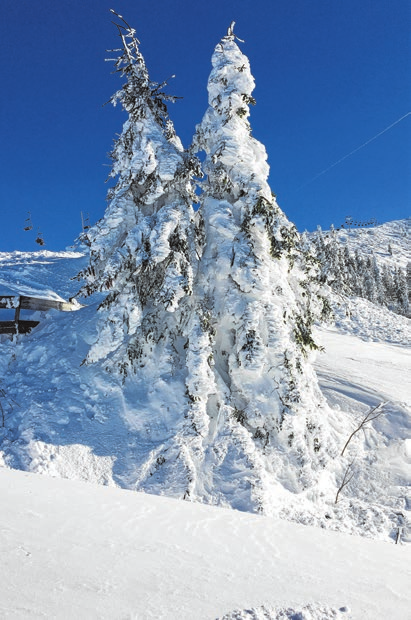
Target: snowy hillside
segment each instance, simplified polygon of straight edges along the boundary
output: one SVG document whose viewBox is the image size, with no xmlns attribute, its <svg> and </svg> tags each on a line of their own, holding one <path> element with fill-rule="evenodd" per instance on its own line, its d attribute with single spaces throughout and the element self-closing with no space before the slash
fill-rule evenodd
<svg viewBox="0 0 411 620">
<path fill-rule="evenodd" d="M 408 386 L 411 373 L 411 321 L 363 300 L 349 300 L 343 305 L 339 298 L 340 307 L 336 307 L 336 324 L 316 328 L 316 338 L 326 351 L 316 353 L 315 364 L 321 388 L 331 407 L 332 416 L 329 420 L 339 444 L 335 459 L 324 472 L 314 490 L 296 494 L 279 484 L 274 495 L 271 514 L 328 528 L 393 540 L 401 527 L 401 541 L 411 540 L 406 524 L 411 505 L 411 391 Z M 168 429 L 150 415 L 150 403 L 137 400 L 118 379 L 99 365 L 80 365 L 96 335 L 96 303 L 75 312 L 61 313 L 52 310 L 42 315 L 39 326 L 30 334 L 11 338 L 0 336 L 1 403 L 4 415 L 4 426 L 0 429 L 2 461 L 5 467 L 108 485 L 134 489 L 139 476 L 150 468 L 155 473 L 156 463 L 148 464 L 142 459 L 150 446 L 154 449 L 167 439 Z M 86 260 L 80 253 L 40 254 L 0 254 L 1 277 L 10 289 L 18 291 L 20 287 L 49 295 L 51 291 L 66 300 L 76 291 L 76 282 L 69 280 Z M 384 414 L 354 436 L 342 459 L 339 455 L 347 439 L 369 409 L 383 402 Z M 346 469 L 352 463 L 355 476 L 341 492 L 337 505 L 334 500 Z M 172 382 L 169 391 L 169 423 L 178 412 L 178 403 L 173 403 Z M 160 493 L 178 497 L 178 490 L 164 487 Z M 158 385 L 151 385 L 150 402 L 155 402 Z M 142 428 L 147 442 L 140 446 Z"/>
<path fill-rule="evenodd" d="M 0 515 L 0 576 L 1 580 L 0 617 L 17 619 L 40 618 L 118 620 L 128 618 L 143 620 L 287 620 L 409 620 L 411 605 L 411 548 L 339 534 L 264 517 L 164 498 L 17 472 L 0 470 L 2 509 Z"/>
<path fill-rule="evenodd" d="M 343 295 L 353 297 L 360 297 L 407 317 L 411 317 L 411 263 L 410 258 L 411 236 L 411 219 L 391 222 L 370 228 L 333 229 L 324 232 L 320 229 L 313 233 L 304 235 L 305 242 L 320 262 L 320 278 L 322 283 L 329 286 L 334 296 Z"/>
<path fill-rule="evenodd" d="M 345 245 L 353 252 L 357 249 L 361 251 L 364 255 L 375 255 L 377 259 L 380 263 L 385 263 L 393 267 L 398 266 L 405 268 L 410 259 L 411 237 L 411 218 L 393 221 L 370 227 L 353 227 L 336 230 L 337 239 L 340 244 Z"/>
</svg>

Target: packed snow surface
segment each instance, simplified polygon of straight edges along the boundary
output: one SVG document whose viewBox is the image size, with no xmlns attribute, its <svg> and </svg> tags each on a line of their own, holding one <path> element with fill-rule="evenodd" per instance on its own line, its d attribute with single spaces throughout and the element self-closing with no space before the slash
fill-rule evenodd
<svg viewBox="0 0 411 620">
<path fill-rule="evenodd" d="M 54 299 L 58 301 L 65 301 L 74 293 L 73 284 L 70 279 L 73 275 L 74 262 L 77 264 L 79 271 L 84 261 L 83 254 L 74 251 L 58 252 L 43 251 L 33 252 L 22 252 L 18 251 L 5 253 L 0 253 L 0 295 L 23 295 L 41 298 Z M 57 268 L 59 274 L 54 274 Z"/>
<path fill-rule="evenodd" d="M 0 613 L 1 618 L 115 619 L 161 620 L 270 619 L 317 620 L 350 618 L 356 620 L 409 620 L 411 607 L 411 548 L 327 531 L 275 519 L 139 493 L 0 469 L 2 508 L 0 515 L 0 575 L 2 586 Z"/>
</svg>

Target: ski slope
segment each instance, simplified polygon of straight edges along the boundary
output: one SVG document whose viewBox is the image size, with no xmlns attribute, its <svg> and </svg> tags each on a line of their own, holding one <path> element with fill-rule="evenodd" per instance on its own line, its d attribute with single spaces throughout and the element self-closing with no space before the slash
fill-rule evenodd
<svg viewBox="0 0 411 620">
<path fill-rule="evenodd" d="M 411 357 L 409 348 L 402 345 L 361 340 L 356 336 L 349 334 L 341 334 L 334 328 L 324 328 L 317 330 L 318 340 L 324 348 L 324 352 L 318 355 L 315 365 L 320 382 L 330 401 L 334 404 L 338 404 L 339 400 L 336 393 L 357 405 L 361 404 L 373 407 L 379 403 L 388 401 L 401 403 L 407 407 L 411 407 L 411 391 L 410 387 L 411 367 Z"/>
<path fill-rule="evenodd" d="M 341 618 L 380 620 L 408 620 L 411 616 L 411 548 L 337 533 L 270 518 L 118 489 L 0 469 L 0 487 L 2 506 L 0 517 L 0 576 L 1 582 L 0 617 L 17 619 L 52 618 L 64 619 L 213 620 L 229 614 L 226 618 L 298 618 L 302 620 Z M 299 611 L 311 604 L 310 615 L 278 615 L 288 608 Z M 254 613 L 238 615 L 229 612 L 254 608 Z M 258 608 L 264 604 L 267 615 L 258 614 Z"/>
</svg>

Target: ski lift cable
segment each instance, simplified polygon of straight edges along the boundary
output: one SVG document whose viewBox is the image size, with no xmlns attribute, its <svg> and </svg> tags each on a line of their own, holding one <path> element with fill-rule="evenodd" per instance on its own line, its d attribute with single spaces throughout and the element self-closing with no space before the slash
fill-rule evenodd
<svg viewBox="0 0 411 620">
<path fill-rule="evenodd" d="M 307 181 L 298 188 L 298 190 L 301 189 L 310 184 L 339 164 L 363 148 L 391 129 L 392 128 L 406 118 L 411 115 L 411 111 L 410 111 L 392 123 L 384 129 L 347 154 L 342 157 Z"/>
</svg>

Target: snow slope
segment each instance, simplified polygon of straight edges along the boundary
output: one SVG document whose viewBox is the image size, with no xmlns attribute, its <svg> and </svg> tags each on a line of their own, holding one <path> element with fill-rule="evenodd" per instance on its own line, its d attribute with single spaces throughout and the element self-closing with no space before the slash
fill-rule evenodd
<svg viewBox="0 0 411 620">
<path fill-rule="evenodd" d="M 352 254 L 357 249 L 364 255 L 375 255 L 379 264 L 385 263 L 393 267 L 400 267 L 404 269 L 411 259 L 410 255 L 411 237 L 411 218 L 401 220 L 396 220 L 368 228 L 359 228 L 355 227 L 336 230 L 336 237 L 339 243 L 347 246 Z M 389 245 L 391 248 L 391 254 L 389 251 Z"/>
<path fill-rule="evenodd" d="M 0 490 L 3 501 L 0 516 L 1 585 L 0 614 L 2 618 L 115 619 L 213 620 L 217 618 L 292 618 L 302 620 L 324 620 L 328 618 L 350 618 L 356 620 L 408 620 L 411 616 L 411 547 L 358 538 L 255 515 L 121 490 L 0 469 Z M 296 610 L 296 615 L 286 614 L 286 608 Z M 234 609 L 247 611 L 231 613 Z"/>
<path fill-rule="evenodd" d="M 150 480 L 156 479 L 156 493 L 179 497 L 179 481 L 168 485 L 159 483 L 157 452 L 169 436 L 168 420 L 172 427 L 179 413 L 181 404 L 173 391 L 173 376 L 167 385 L 169 403 L 165 418 L 160 422 L 151 414 L 157 402 L 157 391 L 165 390 L 165 386 L 155 359 L 151 361 L 152 385 L 143 387 L 140 400 L 100 365 L 80 366 L 96 336 L 96 304 L 71 313 L 47 312 L 31 335 L 0 339 L 0 401 L 4 415 L 4 426 L 0 428 L 0 461 L 7 467 L 54 476 L 134 489 L 142 477 L 147 481 L 145 489 L 150 492 Z M 411 409 L 409 384 L 410 368 L 411 321 L 363 300 L 340 301 L 335 326 L 318 328 L 317 340 L 325 346 L 325 353 L 316 354 L 316 367 L 322 390 L 331 408 L 329 423 L 337 443 L 335 458 L 323 473 L 315 489 L 297 494 L 279 484 L 272 498 L 272 515 L 277 515 L 303 523 L 384 539 L 394 539 L 400 527 L 402 541 L 411 540 L 409 524 L 411 473 Z M 33 282 L 37 291 L 52 291 L 66 299 L 75 293 L 77 284 L 69 279 L 77 273 L 84 258 L 80 253 L 58 253 L 45 257 L 43 252 L 26 255 L 0 253 L 1 277 L 11 288 L 22 282 L 28 289 Z M 339 454 L 347 439 L 369 409 L 382 401 L 385 413 L 353 438 L 343 458 Z M 336 493 L 347 467 L 353 461 L 355 475 L 335 503 Z M 215 495 L 211 494 L 211 503 L 218 503 L 218 488 Z M 244 465 L 240 475 L 248 476 Z"/>
<path fill-rule="evenodd" d="M 59 252 L 43 251 L 33 252 L 22 252 L 0 253 L 0 295 L 25 295 L 40 298 L 46 298 L 60 300 L 66 300 L 75 293 L 79 285 L 69 280 L 75 273 L 74 269 L 80 270 L 85 261 L 82 253 L 73 251 Z"/>
</svg>

